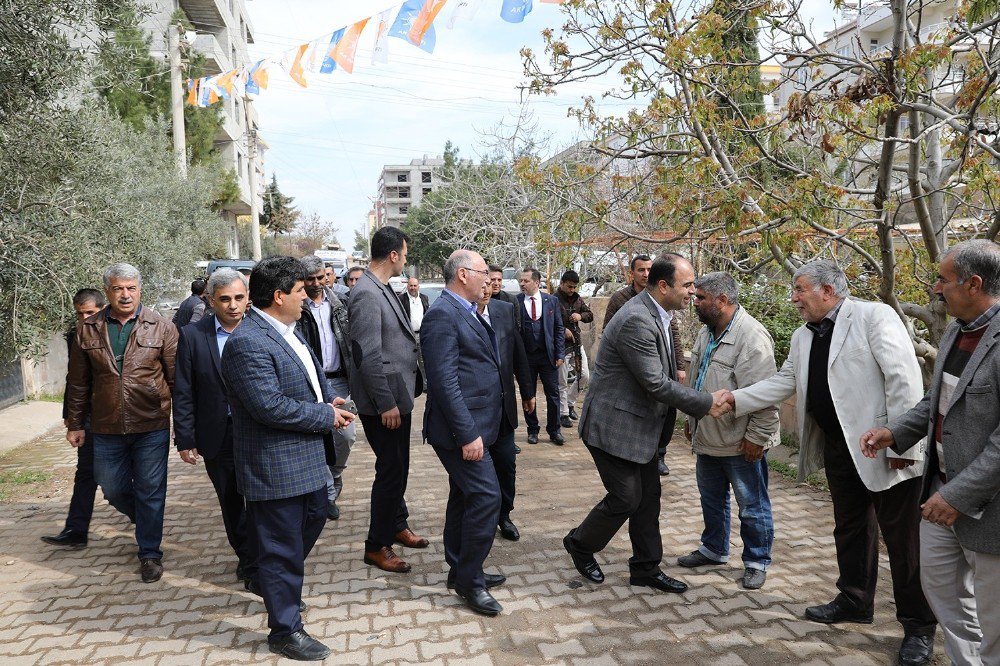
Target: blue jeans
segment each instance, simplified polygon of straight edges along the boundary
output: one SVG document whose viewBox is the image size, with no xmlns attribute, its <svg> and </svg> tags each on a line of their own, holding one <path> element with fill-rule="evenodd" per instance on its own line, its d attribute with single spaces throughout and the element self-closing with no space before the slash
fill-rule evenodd
<svg viewBox="0 0 1000 666">
<path fill-rule="evenodd" d="M 167 464 L 169 449 L 169 429 L 148 432 L 122 435 L 94 434 L 94 476 L 109 502 L 119 511 L 130 518 L 135 524 L 136 539 L 139 549 L 138 558 L 162 559 L 160 547 L 162 538 L 167 478 Z"/>
<path fill-rule="evenodd" d="M 698 454 L 696 472 L 705 526 L 699 550 L 704 556 L 721 563 L 728 561 L 731 516 L 729 490 L 731 486 L 739 507 L 740 533 L 744 545 L 743 562 L 745 567 L 765 570 L 771 562 L 771 551 L 774 535 L 771 505 L 768 493 L 768 471 L 766 456 L 757 462 L 747 462 L 742 455 L 732 456 L 713 456 Z"/>
</svg>

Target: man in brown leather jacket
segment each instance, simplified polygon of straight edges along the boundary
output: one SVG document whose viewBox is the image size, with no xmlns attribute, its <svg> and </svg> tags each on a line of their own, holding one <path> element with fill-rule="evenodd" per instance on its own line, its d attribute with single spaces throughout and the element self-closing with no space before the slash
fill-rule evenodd
<svg viewBox="0 0 1000 666">
<path fill-rule="evenodd" d="M 94 476 L 110 503 L 135 523 L 142 580 L 149 583 L 162 577 L 161 551 L 166 485 L 171 399 L 178 334 L 175 325 L 152 310 L 141 306 L 141 276 L 136 268 L 128 264 L 114 264 L 105 271 L 103 281 L 108 307 L 78 323 L 69 364 L 66 394 L 68 441 L 76 448 L 84 443 L 84 419 L 89 413 L 94 441 Z"/>
</svg>

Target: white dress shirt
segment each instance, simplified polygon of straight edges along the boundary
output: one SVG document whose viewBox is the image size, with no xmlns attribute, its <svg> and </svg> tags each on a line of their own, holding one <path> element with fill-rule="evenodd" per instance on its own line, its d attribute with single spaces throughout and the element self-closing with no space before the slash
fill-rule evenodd
<svg viewBox="0 0 1000 666">
<path fill-rule="evenodd" d="M 668 311 L 659 305 L 656 300 L 650 297 L 657 309 L 664 331 L 664 335 L 668 358 L 672 356 L 673 352 L 671 346 L 670 326 L 673 318 L 672 312 Z"/>
<path fill-rule="evenodd" d="M 409 306 L 411 326 L 414 332 L 419 332 L 424 312 L 422 301 L 419 296 L 415 297 L 411 296 L 407 291 L 407 297 L 409 300 Z"/>
<path fill-rule="evenodd" d="M 531 296 L 525 294 L 524 305 L 525 311 L 528 317 L 531 318 L 531 302 L 534 301 L 535 305 L 536 319 L 540 320 L 542 317 L 542 304 L 541 293 L 540 291 Z"/>
<path fill-rule="evenodd" d="M 341 363 L 339 348 L 332 327 L 332 308 L 329 300 L 324 292 L 322 300 L 318 303 L 311 299 L 308 300 L 309 311 L 316 323 L 319 331 L 322 357 L 321 361 L 324 372 L 335 372 L 340 369 Z"/>
<path fill-rule="evenodd" d="M 305 368 L 311 385 L 317 397 L 317 402 L 323 402 L 323 396 L 319 381 L 318 375 L 309 350 L 306 346 L 295 334 L 295 324 L 287 325 L 264 312 L 255 306 L 251 306 L 253 311 L 259 315 L 275 329 L 298 356 Z"/>
</svg>

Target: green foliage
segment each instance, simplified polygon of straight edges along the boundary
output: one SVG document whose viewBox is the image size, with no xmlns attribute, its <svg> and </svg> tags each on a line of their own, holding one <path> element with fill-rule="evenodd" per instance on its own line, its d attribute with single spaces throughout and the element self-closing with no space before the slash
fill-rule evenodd
<svg viewBox="0 0 1000 666">
<path fill-rule="evenodd" d="M 779 367 L 784 363 L 789 352 L 792 333 L 803 324 L 796 309 L 790 302 L 787 278 L 780 276 L 773 277 L 763 276 L 757 281 L 740 285 L 740 304 L 767 329 L 773 338 L 776 363 Z"/>
<path fill-rule="evenodd" d="M 359 231 L 357 229 L 355 232 L 353 250 L 366 253 L 367 254 L 369 250 L 369 238 Z"/>
<path fill-rule="evenodd" d="M 283 194 L 278 186 L 276 175 L 272 174 L 272 181 L 266 186 L 263 196 L 263 209 L 261 217 L 261 224 L 274 234 L 290 233 L 301 214 L 299 210 L 292 205 L 294 198 Z"/>
<path fill-rule="evenodd" d="M 240 188 L 236 173 L 234 169 L 223 170 L 220 166 L 213 169 L 214 180 L 212 210 L 216 211 L 220 211 L 223 207 L 236 201 L 240 195 Z"/>
<path fill-rule="evenodd" d="M 456 246 L 440 239 L 447 238 L 449 221 L 445 218 L 435 215 L 435 206 L 444 198 L 440 192 L 433 192 L 423 197 L 421 206 L 411 207 L 401 229 L 412 239 L 408 247 L 408 262 L 420 266 L 430 268 L 435 271 L 441 270 L 448 256 L 455 250 Z"/>
</svg>

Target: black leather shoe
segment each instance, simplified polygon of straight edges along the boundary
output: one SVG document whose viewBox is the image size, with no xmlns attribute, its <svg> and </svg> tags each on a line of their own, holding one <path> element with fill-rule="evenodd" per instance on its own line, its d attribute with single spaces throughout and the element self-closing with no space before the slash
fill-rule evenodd
<svg viewBox="0 0 1000 666">
<path fill-rule="evenodd" d="M 495 616 L 502 611 L 502 607 L 485 588 L 479 588 L 471 590 L 467 590 L 460 588 L 455 588 L 457 595 L 464 600 L 467 606 L 472 610 L 477 613 L 489 616 Z"/>
<path fill-rule="evenodd" d="M 279 654 L 290 659 L 304 661 L 321 661 L 331 654 L 331 650 L 326 646 L 310 636 L 302 629 L 287 636 L 274 639 L 268 638 L 268 645 L 270 652 Z"/>
<path fill-rule="evenodd" d="M 573 428 L 573 422 L 569 416 L 562 416 L 560 419 L 560 423 L 561 427 L 568 428 Z"/>
<path fill-rule="evenodd" d="M 506 582 L 506 576 L 499 574 L 494 574 L 484 573 L 484 583 L 486 589 L 491 589 L 499 586 Z M 453 579 L 449 576 L 447 583 L 447 588 L 450 590 L 454 590 L 456 586 Z"/>
<path fill-rule="evenodd" d="M 244 582 L 244 586 L 245 590 L 259 597 L 263 597 L 256 580 L 250 579 L 246 579 Z M 300 613 L 305 611 L 308 607 L 306 603 L 302 600 L 299 601 L 299 609 Z"/>
<path fill-rule="evenodd" d="M 527 443 L 530 444 L 537 444 L 538 442 L 538 434 L 536 433 L 528 433 L 527 438 Z"/>
<path fill-rule="evenodd" d="M 898 653 L 898 661 L 901 666 L 921 666 L 930 663 L 933 655 L 934 635 L 924 636 L 908 634 L 904 637 Z"/>
<path fill-rule="evenodd" d="M 591 555 L 578 555 L 572 548 L 570 541 L 570 534 L 567 534 L 562 541 L 565 548 L 570 555 L 577 570 L 583 577 L 595 583 L 602 583 L 605 579 L 604 575 L 600 567 L 595 558 Z"/>
<path fill-rule="evenodd" d="M 42 541 L 51 545 L 63 547 L 74 550 L 78 550 L 86 547 L 88 542 L 87 536 L 78 534 L 66 529 L 55 536 L 44 536 L 40 537 Z"/>
<path fill-rule="evenodd" d="M 163 571 L 162 563 L 160 559 L 144 558 L 140 560 L 140 569 L 142 582 L 147 583 L 157 582 L 162 577 Z"/>
<path fill-rule="evenodd" d="M 498 525 L 501 537 L 510 541 L 518 541 L 520 537 L 519 531 L 512 521 L 508 517 L 500 520 Z"/>
<path fill-rule="evenodd" d="M 573 406 L 569 406 L 569 415 L 570 419 L 574 420 L 578 420 L 578 416 Z"/>
<path fill-rule="evenodd" d="M 660 571 L 656 575 L 639 577 L 630 577 L 629 581 L 630 585 L 637 586 L 651 587 L 664 592 L 675 593 L 682 593 L 689 588 L 685 583 L 667 576 Z"/>
<path fill-rule="evenodd" d="M 658 472 L 660 476 L 666 476 L 670 474 L 669 468 L 665 462 L 664 458 L 659 458 L 657 465 L 658 467 Z"/>
<path fill-rule="evenodd" d="M 519 454 L 521 453 L 521 449 L 519 446 L 515 445 L 514 446 L 514 450 L 515 454 Z"/>
<path fill-rule="evenodd" d="M 557 432 L 557 433 L 550 435 L 550 440 L 555 444 L 560 446 L 565 443 L 565 438 L 561 433 Z"/>
<path fill-rule="evenodd" d="M 334 521 L 339 520 L 340 514 L 340 510 L 335 501 L 331 501 L 328 510 L 328 519 Z"/>
<path fill-rule="evenodd" d="M 870 625 L 873 621 L 873 609 L 866 612 L 858 611 L 836 600 L 826 604 L 807 608 L 805 612 L 806 619 L 826 624 L 832 624 L 842 622 L 852 622 Z"/>
</svg>

